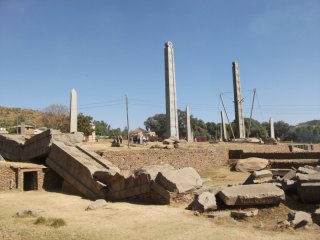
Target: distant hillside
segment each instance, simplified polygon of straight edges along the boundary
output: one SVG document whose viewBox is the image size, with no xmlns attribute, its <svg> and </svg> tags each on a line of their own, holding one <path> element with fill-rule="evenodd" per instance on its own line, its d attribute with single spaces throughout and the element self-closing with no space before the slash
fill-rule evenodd
<svg viewBox="0 0 320 240">
<path fill-rule="evenodd" d="M 0 127 L 3 127 L 8 128 L 14 126 L 23 122 L 26 124 L 36 126 L 34 127 L 39 127 L 43 126 L 43 113 L 39 111 L 35 110 L 28 109 L 12 108 L 0 107 Z"/>
<path fill-rule="evenodd" d="M 320 120 L 310 120 L 312 121 L 308 121 L 303 123 L 298 124 L 296 127 L 309 127 L 307 126 L 316 127 L 320 127 Z"/>
</svg>

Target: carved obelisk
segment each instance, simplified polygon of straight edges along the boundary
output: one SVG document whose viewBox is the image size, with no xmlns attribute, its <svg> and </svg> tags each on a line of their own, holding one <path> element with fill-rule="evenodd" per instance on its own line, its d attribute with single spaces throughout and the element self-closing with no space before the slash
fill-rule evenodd
<svg viewBox="0 0 320 240">
<path fill-rule="evenodd" d="M 191 130 L 191 126 L 190 113 L 188 105 L 186 108 L 186 120 L 187 140 L 189 142 L 193 142 L 192 132 Z"/>
<path fill-rule="evenodd" d="M 243 111 L 242 101 L 243 102 L 241 91 L 240 78 L 238 63 L 234 61 L 232 64 L 233 79 L 234 95 L 235 115 L 235 120 L 236 126 L 235 137 L 238 138 L 245 138 L 245 129 Z"/>
<path fill-rule="evenodd" d="M 274 123 L 272 118 L 269 119 L 270 129 L 270 137 L 271 139 L 275 139 L 275 138 Z"/>
<path fill-rule="evenodd" d="M 228 138 L 226 130 L 226 126 L 225 124 L 223 112 L 221 110 L 221 137 L 222 141 L 226 141 Z"/>
<path fill-rule="evenodd" d="M 164 52 L 165 62 L 165 80 L 166 102 L 166 133 L 167 137 L 169 137 L 173 136 L 179 138 L 179 134 L 178 115 L 177 111 L 176 90 L 175 68 L 174 59 L 174 54 L 173 45 L 170 41 L 165 44 Z"/>
<path fill-rule="evenodd" d="M 74 133 L 77 132 L 77 93 L 75 89 L 73 89 L 71 90 L 70 99 L 70 133 Z"/>
</svg>

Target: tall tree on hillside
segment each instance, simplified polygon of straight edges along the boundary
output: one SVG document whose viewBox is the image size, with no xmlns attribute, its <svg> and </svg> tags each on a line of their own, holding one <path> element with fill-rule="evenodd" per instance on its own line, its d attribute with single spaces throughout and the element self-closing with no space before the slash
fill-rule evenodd
<svg viewBox="0 0 320 240">
<path fill-rule="evenodd" d="M 69 108 L 66 106 L 58 104 L 51 104 L 43 109 L 43 123 L 45 127 L 50 128 L 57 129 L 61 131 L 62 132 L 68 132 L 69 130 Z"/>
<path fill-rule="evenodd" d="M 79 113 L 77 119 L 77 127 L 79 132 L 83 132 L 84 135 L 87 136 L 91 135 L 94 130 L 93 131 L 92 124 L 92 119 L 94 119 L 90 116 L 87 116 L 82 113 Z"/>
</svg>

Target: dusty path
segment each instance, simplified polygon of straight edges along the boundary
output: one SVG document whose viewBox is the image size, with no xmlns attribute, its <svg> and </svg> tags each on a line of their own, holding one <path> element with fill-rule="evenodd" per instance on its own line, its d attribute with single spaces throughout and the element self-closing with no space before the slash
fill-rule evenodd
<svg viewBox="0 0 320 240">
<path fill-rule="evenodd" d="M 38 192 L 23 192 L 13 191 L 13 192 L 0 192 L 0 232 L 13 235 L 17 239 L 24 239 L 28 240 L 35 239 L 100 239 L 238 239 L 291 239 L 319 239 L 320 231 L 314 230 L 278 231 L 259 229 L 254 228 L 252 223 L 244 222 L 218 221 L 202 216 L 194 216 L 192 212 L 180 207 L 147 205 L 139 205 L 127 203 L 110 203 L 104 208 L 92 211 L 84 211 L 90 201 L 76 196 L 62 194 L 42 191 Z M 48 226 L 38 225 L 34 224 L 36 217 L 30 217 L 20 218 L 14 216 L 17 211 L 32 208 L 39 210 L 39 215 L 46 217 L 62 218 L 66 221 L 67 225 L 56 229 Z"/>
</svg>

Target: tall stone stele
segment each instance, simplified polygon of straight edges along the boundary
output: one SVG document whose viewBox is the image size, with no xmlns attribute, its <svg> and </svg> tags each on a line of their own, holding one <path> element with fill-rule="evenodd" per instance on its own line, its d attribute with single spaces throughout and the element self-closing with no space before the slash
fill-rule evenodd
<svg viewBox="0 0 320 240">
<path fill-rule="evenodd" d="M 222 141 L 227 141 L 228 137 L 227 134 L 226 127 L 224 119 L 224 115 L 222 111 L 221 112 L 221 137 Z"/>
<path fill-rule="evenodd" d="M 242 101 L 243 102 L 241 91 L 240 76 L 239 70 L 238 63 L 234 61 L 232 64 L 233 79 L 234 95 L 235 115 L 235 120 L 236 126 L 235 137 L 238 138 L 245 138 L 245 129 L 243 111 Z"/>
<path fill-rule="evenodd" d="M 173 45 L 170 41 L 165 44 L 164 52 L 165 62 L 165 81 L 166 103 L 166 136 L 169 137 L 173 136 L 177 138 L 179 138 L 179 134 L 178 115 L 177 111 L 176 88 L 175 69 L 174 58 L 174 54 Z"/>
<path fill-rule="evenodd" d="M 77 93 L 75 89 L 73 89 L 71 90 L 70 99 L 70 133 L 76 133 L 77 131 Z"/>
<path fill-rule="evenodd" d="M 270 129 L 270 137 L 271 139 L 275 139 L 275 138 L 274 123 L 272 118 L 269 119 Z"/>
<path fill-rule="evenodd" d="M 186 128 L 187 132 L 186 130 L 187 134 L 187 141 L 189 142 L 193 142 L 193 139 L 191 127 L 191 124 L 190 113 L 188 105 L 186 108 L 186 124 L 187 130 Z"/>
</svg>

